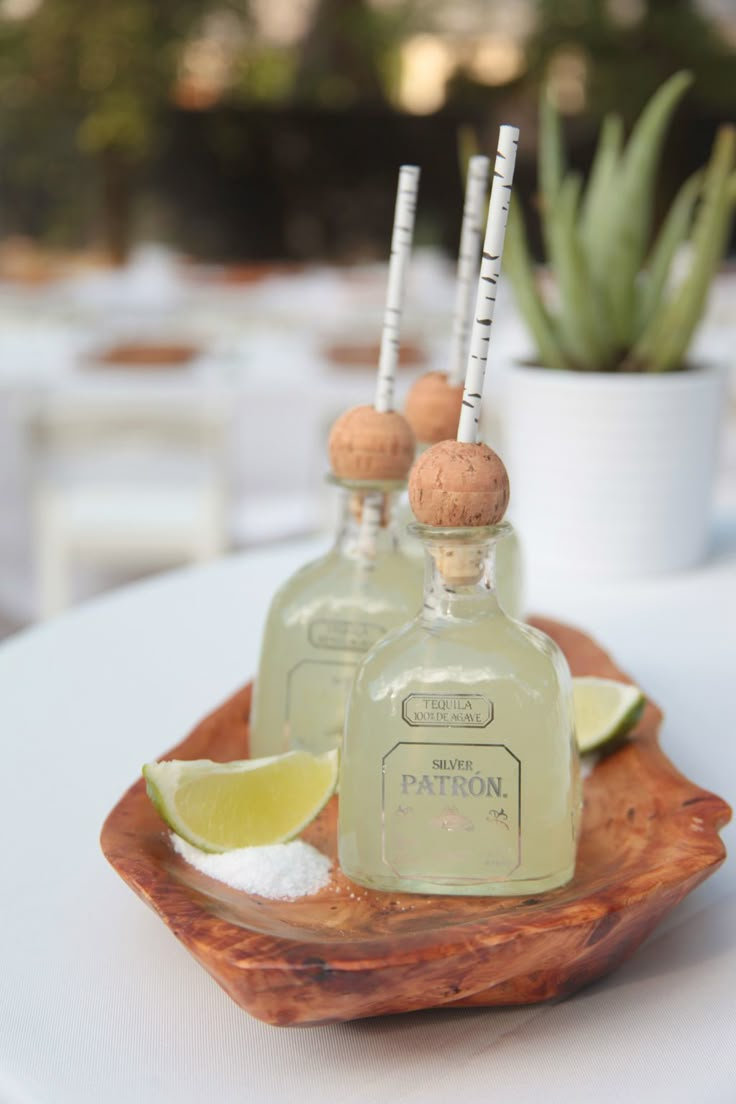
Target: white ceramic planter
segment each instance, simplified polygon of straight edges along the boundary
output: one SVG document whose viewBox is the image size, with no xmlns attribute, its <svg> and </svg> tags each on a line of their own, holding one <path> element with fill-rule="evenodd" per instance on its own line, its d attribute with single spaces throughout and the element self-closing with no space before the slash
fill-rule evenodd
<svg viewBox="0 0 736 1104">
<path fill-rule="evenodd" d="M 504 456 L 511 476 L 511 508 L 530 568 L 541 567 L 600 577 L 631 577 L 686 568 L 698 563 L 707 551 L 711 502 L 724 397 L 724 373 L 714 366 L 660 375 L 578 373 L 514 366 L 507 371 L 505 446 Z"/>
</svg>

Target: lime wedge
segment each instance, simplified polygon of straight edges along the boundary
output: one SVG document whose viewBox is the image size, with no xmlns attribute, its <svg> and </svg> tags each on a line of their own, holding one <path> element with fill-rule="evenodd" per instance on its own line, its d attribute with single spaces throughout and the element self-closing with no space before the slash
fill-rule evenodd
<svg viewBox="0 0 736 1104">
<path fill-rule="evenodd" d="M 573 677 L 573 695 L 578 746 L 581 754 L 598 750 L 623 738 L 634 726 L 642 715 L 646 702 L 643 692 L 636 686 L 614 680 L 595 677 Z"/>
<path fill-rule="evenodd" d="M 143 767 L 148 794 L 160 815 L 177 834 L 203 851 L 220 852 L 237 848 L 278 844 L 293 839 L 311 822 L 324 806 L 336 788 L 338 769 L 338 752 L 334 749 L 318 758 L 300 750 L 269 758 L 218 763 L 207 760 L 180 761 L 174 760 L 148 764 Z"/>
</svg>

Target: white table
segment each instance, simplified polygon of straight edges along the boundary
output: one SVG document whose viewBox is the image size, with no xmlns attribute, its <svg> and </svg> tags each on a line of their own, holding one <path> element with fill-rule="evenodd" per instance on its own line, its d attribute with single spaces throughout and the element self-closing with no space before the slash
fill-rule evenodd
<svg viewBox="0 0 736 1104">
<path fill-rule="evenodd" d="M 252 1019 L 235 1005 L 108 867 L 97 846 L 101 822 L 146 761 L 178 742 L 194 722 L 249 677 L 255 666 L 261 626 L 273 588 L 316 547 L 301 543 L 158 578 L 79 609 L 0 646 L 0 724 L 4 761 L 0 824 L 2 862 L 0 920 L 0 1100 L 5 1104 L 229 1104 L 313 1101 L 328 1104 L 386 1101 L 446 1104 L 449 1100 L 588 1103 L 717 1104 L 736 1099 L 733 993 L 736 980 L 736 872 L 731 862 L 694 892 L 623 969 L 564 1003 L 511 1010 L 440 1011 L 312 1029 L 276 1029 Z M 531 581 L 532 605 L 591 629 L 667 711 L 663 746 L 685 774 L 733 802 L 736 797 L 736 695 L 735 691 L 736 530 L 723 528 L 714 562 L 686 576 L 594 588 L 545 578 Z"/>
</svg>

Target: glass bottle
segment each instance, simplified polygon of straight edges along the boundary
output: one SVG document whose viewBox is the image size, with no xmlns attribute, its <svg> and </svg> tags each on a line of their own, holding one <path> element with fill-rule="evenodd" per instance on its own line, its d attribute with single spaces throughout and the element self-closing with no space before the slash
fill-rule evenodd
<svg viewBox="0 0 736 1104">
<path fill-rule="evenodd" d="M 425 602 L 419 615 L 376 645 L 360 662 L 348 703 L 341 764 L 339 823 L 339 859 L 345 874 L 356 882 L 378 890 L 461 895 L 508 895 L 538 893 L 564 884 L 573 876 L 580 806 L 580 787 L 569 669 L 561 652 L 548 636 L 507 616 L 497 601 L 493 580 L 495 550 L 508 531 L 506 523 L 493 527 L 443 529 L 414 524 L 413 531 L 426 546 Z"/>
<path fill-rule="evenodd" d="M 499 533 L 496 550 L 496 591 L 499 604 L 510 617 L 521 620 L 524 610 L 524 575 L 521 545 L 516 531 L 510 523 L 504 526 L 504 533 Z M 397 526 L 406 554 L 419 565 L 420 569 L 424 566 L 425 552 L 421 541 L 413 533 L 414 516 L 409 505 L 408 497 L 405 493 L 401 498 L 397 512 Z M 417 448 L 417 457 L 431 446 L 421 443 Z"/>
<path fill-rule="evenodd" d="M 342 491 L 342 519 L 334 546 L 326 555 L 302 568 L 283 585 L 273 599 L 266 622 L 251 714 L 250 753 L 254 757 L 277 754 L 295 748 L 318 754 L 337 746 L 341 741 L 347 695 L 356 667 L 365 652 L 390 630 L 407 621 L 421 602 L 421 582 L 414 564 L 400 547 L 393 521 L 394 502 L 404 482 L 367 483 L 332 480 Z M 363 521 L 373 515 L 374 525 Z"/>
</svg>

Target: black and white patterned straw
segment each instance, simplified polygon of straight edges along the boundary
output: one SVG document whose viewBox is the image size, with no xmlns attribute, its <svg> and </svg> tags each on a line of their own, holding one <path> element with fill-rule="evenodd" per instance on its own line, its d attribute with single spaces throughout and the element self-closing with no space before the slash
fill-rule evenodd
<svg viewBox="0 0 736 1104">
<path fill-rule="evenodd" d="M 400 343 L 400 330 L 406 284 L 413 239 L 420 170 L 418 166 L 404 165 L 400 167 L 396 198 L 388 274 L 388 282 L 383 322 L 374 406 L 376 411 L 383 413 L 393 410 L 395 383 Z M 381 524 L 384 505 L 382 493 L 371 493 L 364 496 L 359 538 L 360 553 L 367 563 L 371 563 L 375 557 L 377 535 Z"/>
<path fill-rule="evenodd" d="M 459 386 L 464 380 L 468 354 L 468 346 L 479 266 L 490 162 L 486 156 L 478 155 L 469 159 L 459 250 L 451 340 L 447 375 L 452 386 Z"/>
<path fill-rule="evenodd" d="M 375 410 L 385 412 L 393 409 L 395 383 L 400 341 L 400 328 L 407 276 L 413 239 L 420 170 L 418 166 L 404 165 L 400 168 L 396 199 L 388 276 L 388 281 L 380 350 L 375 402 Z"/>
<path fill-rule="evenodd" d="M 457 435 L 457 441 L 472 443 L 477 441 L 483 385 L 490 341 L 494 310 L 501 270 L 502 257 L 518 143 L 519 131 L 516 127 L 505 125 L 500 128 L 498 147 L 495 162 L 474 318 L 471 334 L 462 405 Z"/>
</svg>

